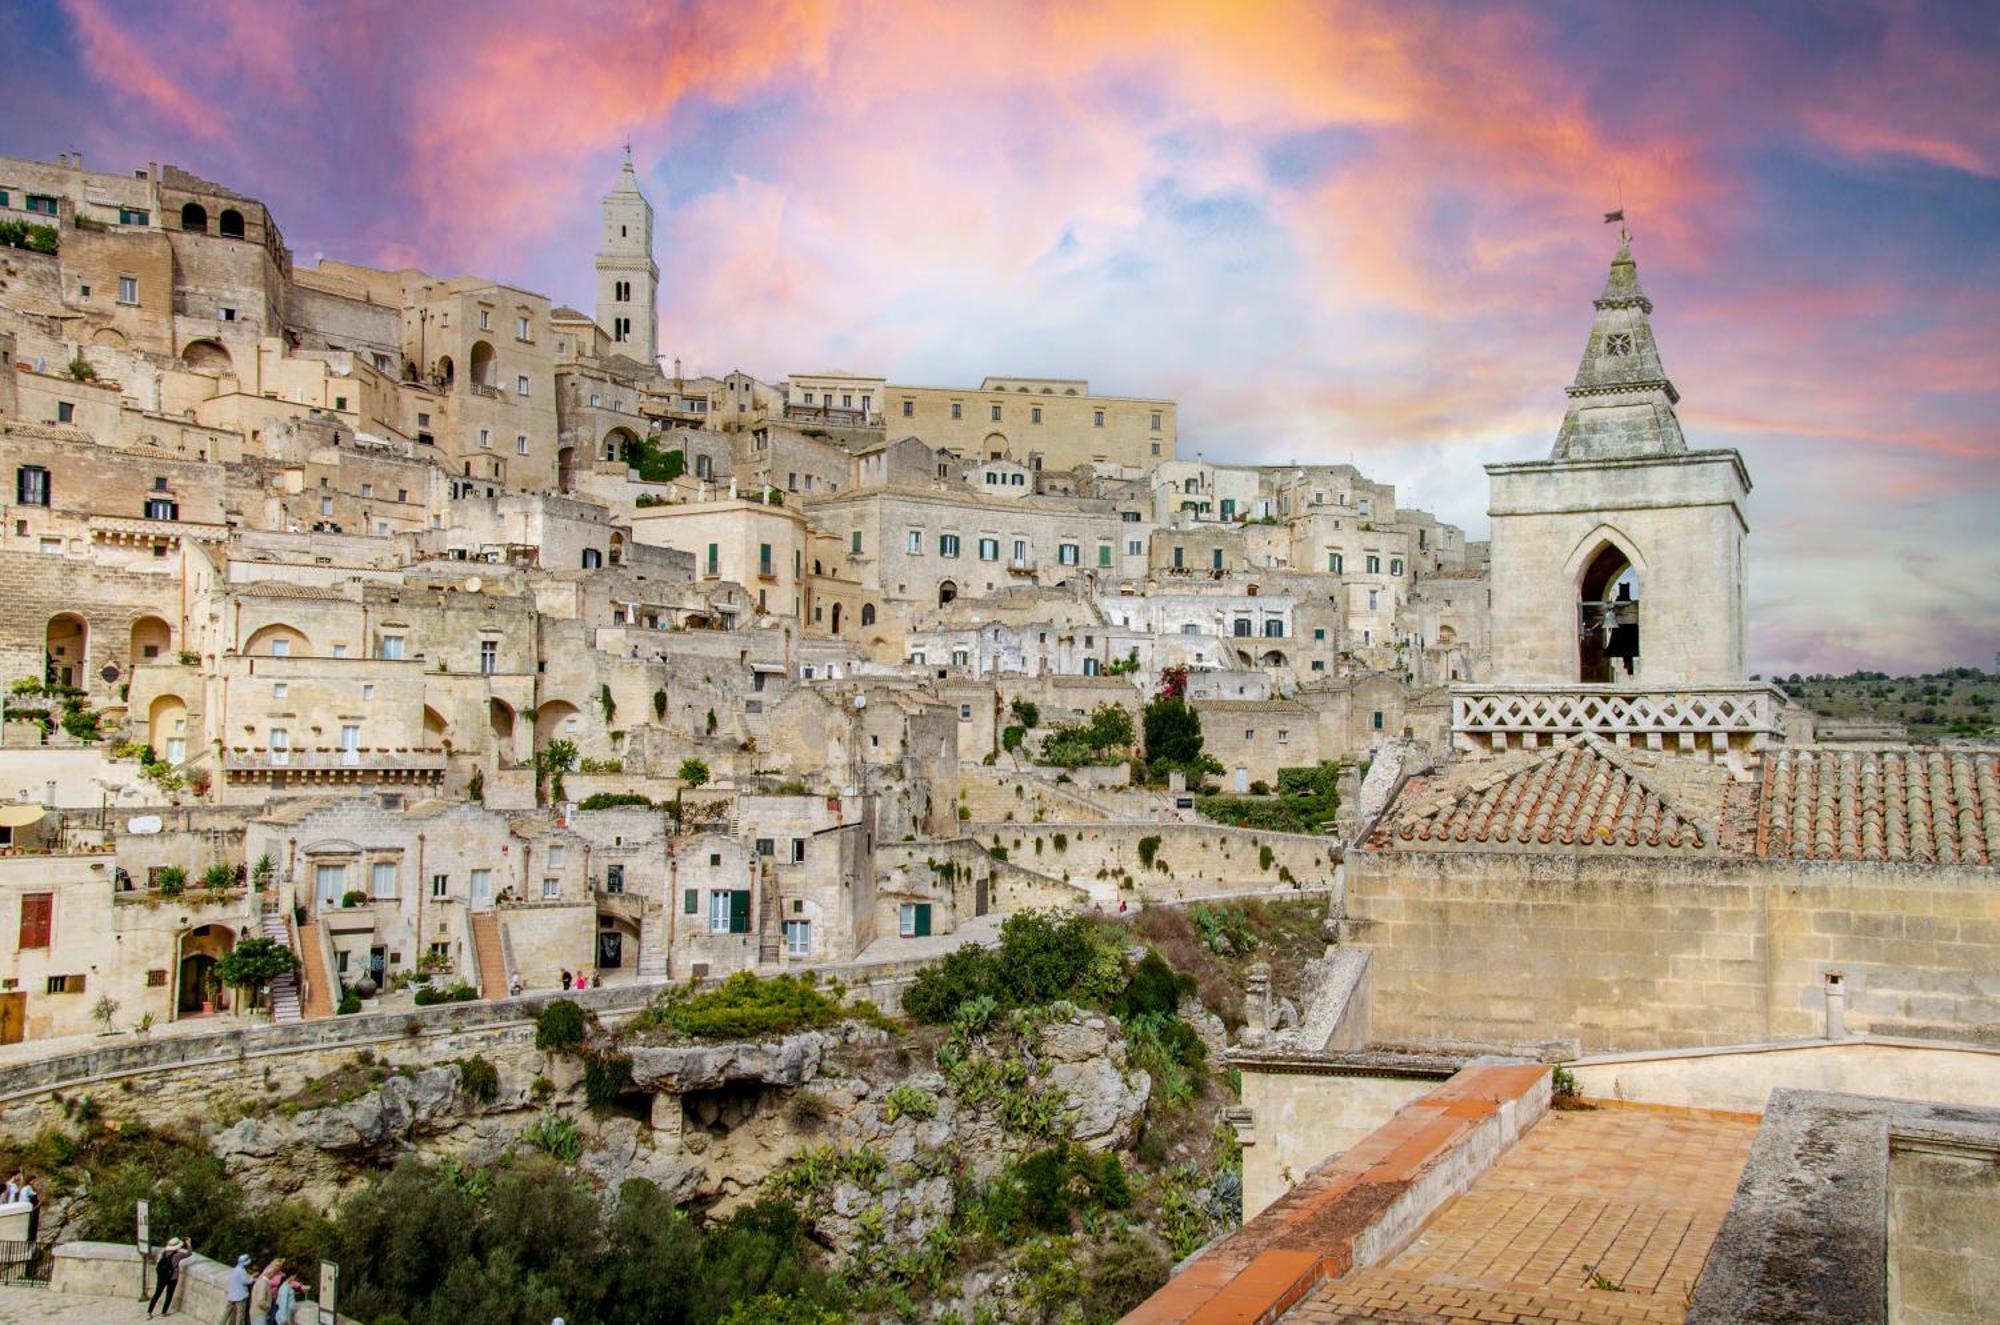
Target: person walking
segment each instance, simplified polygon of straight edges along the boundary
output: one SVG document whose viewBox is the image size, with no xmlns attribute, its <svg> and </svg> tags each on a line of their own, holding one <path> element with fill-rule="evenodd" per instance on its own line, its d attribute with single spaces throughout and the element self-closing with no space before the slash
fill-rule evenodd
<svg viewBox="0 0 2000 1325">
<path fill-rule="evenodd" d="M 296 1276 L 286 1275 L 278 1287 L 271 1318 L 275 1325 L 293 1325 L 297 1312 L 298 1292 L 304 1286 Z"/>
<path fill-rule="evenodd" d="M 282 1261 L 274 1258 L 258 1277 L 253 1294 L 253 1309 L 261 1304 L 261 1310 L 257 1317 L 266 1325 L 270 1325 L 276 1320 L 277 1290 L 287 1275 Z"/>
<path fill-rule="evenodd" d="M 563 969 L 561 973 L 561 988 L 565 991 L 571 990 L 573 983 L 573 978 L 572 974 L 569 970 Z"/>
<path fill-rule="evenodd" d="M 224 1325 L 250 1325 L 250 1302 L 253 1280 L 249 1267 L 251 1256 L 247 1253 L 240 1254 L 228 1279 L 226 1292 Z"/>
<path fill-rule="evenodd" d="M 171 1313 L 182 1260 L 189 1254 L 182 1239 L 177 1237 L 170 1240 L 157 1259 L 155 1270 L 156 1285 L 145 1314 L 150 1318 L 157 1306 L 162 1317 Z"/>
<path fill-rule="evenodd" d="M 39 1222 L 39 1197 L 31 1178 L 17 1173 L 16 1178 L 17 1182 L 16 1201 L 25 1202 L 30 1206 L 27 1228 L 27 1241 L 31 1243 L 37 1241 Z"/>
</svg>

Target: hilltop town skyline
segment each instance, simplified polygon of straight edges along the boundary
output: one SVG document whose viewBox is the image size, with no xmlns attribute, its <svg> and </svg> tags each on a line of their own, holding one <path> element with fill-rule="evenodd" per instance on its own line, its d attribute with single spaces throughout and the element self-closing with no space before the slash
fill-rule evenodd
<svg viewBox="0 0 2000 1325">
<path fill-rule="evenodd" d="M 295 10 L 219 11 L 201 24 L 80 0 L 0 15 L 32 101 L 93 104 L 90 118 L 21 116 L 0 132 L 0 151 L 49 159 L 71 150 L 114 172 L 167 160 L 269 199 L 303 268 L 325 258 L 499 278 L 588 309 L 594 202 L 630 148 L 658 214 L 662 358 L 692 374 L 842 369 L 939 384 L 1010 373 L 1087 376 L 1097 391 L 1177 400 L 1183 456 L 1251 463 L 1353 463 L 1479 538 L 1486 532 L 1479 464 L 1549 446 L 1576 351 L 1573 326 L 1615 238 L 1597 217 L 1624 203 L 1693 445 L 1739 447 L 1760 477 L 1752 501 L 1751 666 L 1765 673 L 1991 666 L 2000 611 L 1993 331 L 2000 318 L 1993 90 L 1976 73 L 1995 26 L 1975 9 L 1855 10 L 1780 53 L 1777 28 L 1722 9 L 1618 19 L 1567 7 L 1486 6 L 1461 22 L 1442 12 L 1341 6 L 1292 16 L 1283 66 L 1252 66 L 1277 40 L 1261 22 L 1184 12 L 1136 36 L 1108 8 L 952 18 L 942 33 L 888 11 L 847 16 L 773 3 L 733 21 L 704 7 L 574 35 L 530 9 L 489 24 L 376 9 L 327 34 Z M 504 93 L 509 75 L 581 73 L 552 106 Z M 930 40 L 967 53 L 962 64 L 896 58 Z M 321 125 L 305 154 L 286 141 Z"/>
</svg>

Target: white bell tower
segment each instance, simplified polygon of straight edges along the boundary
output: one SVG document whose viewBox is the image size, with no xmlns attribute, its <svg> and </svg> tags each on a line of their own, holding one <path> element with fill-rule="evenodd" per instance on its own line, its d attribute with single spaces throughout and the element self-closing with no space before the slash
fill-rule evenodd
<svg viewBox="0 0 2000 1325">
<path fill-rule="evenodd" d="M 657 299 L 658 271 L 653 258 L 652 207 L 638 187 L 629 145 L 618 182 L 602 201 L 602 237 L 595 261 L 597 276 L 596 320 L 611 338 L 615 351 L 655 367 L 658 353 Z"/>
</svg>

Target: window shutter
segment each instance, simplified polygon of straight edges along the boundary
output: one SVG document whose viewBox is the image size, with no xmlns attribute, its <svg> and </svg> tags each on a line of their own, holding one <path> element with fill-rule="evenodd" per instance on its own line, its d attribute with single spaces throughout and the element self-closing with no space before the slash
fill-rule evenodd
<svg viewBox="0 0 2000 1325">
<path fill-rule="evenodd" d="M 683 913 L 690 915 L 698 914 L 698 889 L 685 889 L 683 903 Z"/>
<path fill-rule="evenodd" d="M 46 948 L 50 945 L 52 930 L 53 894 L 48 893 L 22 894 L 19 948 Z"/>
<path fill-rule="evenodd" d="M 750 932 L 750 911 L 751 893 L 745 889 L 730 893 L 730 932 L 734 934 L 746 934 Z"/>
</svg>

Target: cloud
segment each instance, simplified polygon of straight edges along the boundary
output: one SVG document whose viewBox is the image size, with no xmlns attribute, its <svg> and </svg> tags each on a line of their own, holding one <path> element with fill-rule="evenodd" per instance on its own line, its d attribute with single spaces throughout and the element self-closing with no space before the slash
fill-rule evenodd
<svg viewBox="0 0 2000 1325">
<path fill-rule="evenodd" d="M 75 102 L 104 106 L 88 127 L 96 159 L 169 159 L 267 198 L 299 252 L 492 275 L 587 307 L 597 202 L 629 140 L 659 212 L 664 348 L 694 371 L 739 367 L 770 377 L 831 364 L 939 384 L 1005 371 L 1089 376 L 1098 389 L 1180 399 L 1184 449 L 1221 459 L 1351 459 L 1419 504 L 1483 532 L 1484 459 L 1543 454 L 1553 437 L 1612 241 L 1595 216 L 1623 197 L 1692 440 L 1746 449 L 1758 483 L 1757 584 L 1778 567 L 1757 638 L 1788 658 L 1986 656 L 1958 601 L 1906 581 L 1937 520 L 1993 547 L 1975 512 L 2000 498 L 2000 90 L 1996 12 L 1898 4 L 1621 11 L 1488 3 L 1055 3 L 920 7 L 844 0 L 690 0 L 667 6 L 360 0 L 339 9 L 237 0 L 200 9 L 64 0 Z M 1867 535 L 1871 570 L 1819 549 L 1823 528 Z M 1901 626 L 1877 637 L 1854 584 L 1894 596 Z"/>
</svg>

